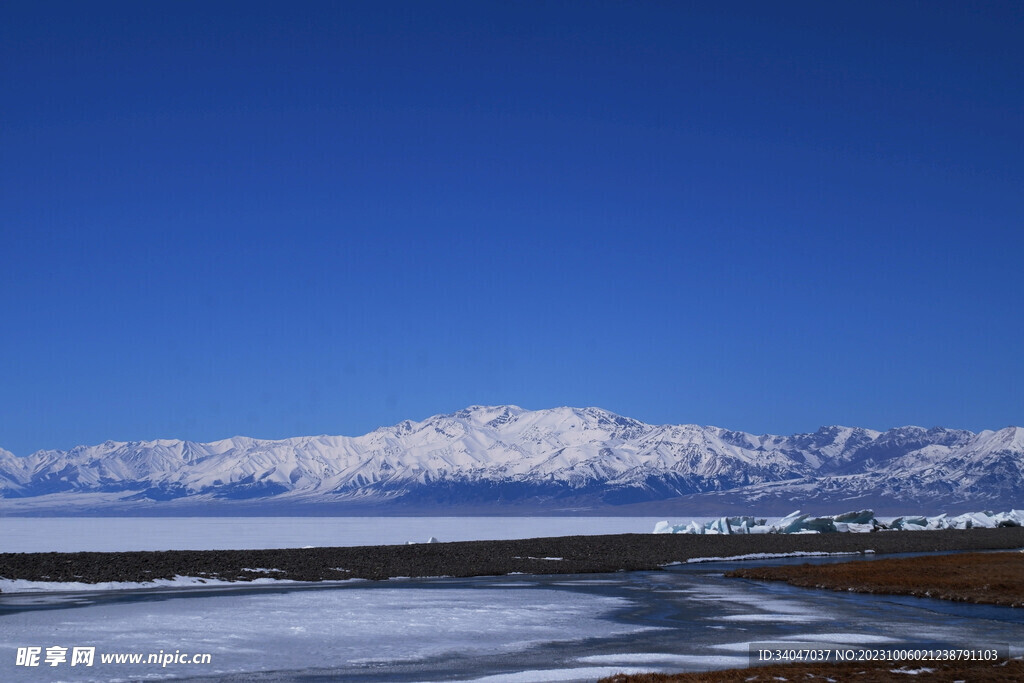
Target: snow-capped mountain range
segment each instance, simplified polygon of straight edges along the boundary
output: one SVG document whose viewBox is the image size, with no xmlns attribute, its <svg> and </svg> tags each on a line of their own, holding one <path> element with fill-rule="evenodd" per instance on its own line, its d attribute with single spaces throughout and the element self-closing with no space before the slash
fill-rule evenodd
<svg viewBox="0 0 1024 683">
<path fill-rule="evenodd" d="M 707 426 L 647 424 L 597 408 L 560 408 L 532 411 L 513 406 L 474 406 L 454 413 L 382 428 L 360 437 L 322 436 L 267 440 L 239 437 L 208 443 L 173 440 L 114 442 L 18 457 L 0 448 L 0 511 L 16 514 L 84 512 L 213 514 L 291 512 L 493 512 L 716 513 L 723 509 L 756 508 L 764 512 L 869 506 L 881 511 L 1019 506 L 1024 498 L 1024 428 L 977 432 L 939 428 L 902 427 L 884 432 L 837 426 L 791 436 L 756 435 Z"/>
</svg>

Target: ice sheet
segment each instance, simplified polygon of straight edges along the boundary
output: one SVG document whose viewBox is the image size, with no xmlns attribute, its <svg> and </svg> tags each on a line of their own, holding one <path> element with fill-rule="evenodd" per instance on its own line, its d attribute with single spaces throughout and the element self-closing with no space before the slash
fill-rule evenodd
<svg viewBox="0 0 1024 683">
<path fill-rule="evenodd" d="M 422 542 L 432 537 L 441 541 L 496 540 L 554 536 L 630 533 L 647 533 L 658 519 L 651 517 L 255 517 L 101 518 L 24 518 L 0 516 L 0 552 L 48 552 L 201 549 L 247 549 L 355 546 L 364 545 L 403 545 L 410 541 Z"/>
<path fill-rule="evenodd" d="M 605 619 L 608 614 L 629 604 L 625 599 L 562 590 L 441 588 L 370 586 L 364 584 L 329 589 L 190 597 L 129 604 L 97 604 L 74 609 L 28 611 L 3 616 L 4 628 L 0 634 L 0 653 L 14 653 L 17 647 L 59 645 L 67 647 L 96 645 L 98 657 L 101 652 L 169 652 L 212 653 L 212 666 L 188 666 L 188 675 L 213 675 L 261 670 L 263 660 L 270 656 L 277 671 L 415 661 L 438 656 L 510 652 L 535 644 L 639 632 L 649 628 Z M 181 667 L 162 669 L 153 665 L 108 665 L 105 669 L 93 667 L 92 675 L 105 679 L 115 674 L 130 677 L 155 674 L 185 675 Z M 37 680 L 39 669 L 4 667 L 5 680 Z M 61 676 L 88 678 L 88 673 L 64 666 Z"/>
</svg>

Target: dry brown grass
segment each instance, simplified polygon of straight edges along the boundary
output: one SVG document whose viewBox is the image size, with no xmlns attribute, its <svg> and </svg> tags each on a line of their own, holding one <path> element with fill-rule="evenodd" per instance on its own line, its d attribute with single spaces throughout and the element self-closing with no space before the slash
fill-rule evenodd
<svg viewBox="0 0 1024 683">
<path fill-rule="evenodd" d="M 898 594 L 958 601 L 1019 607 L 1024 606 L 1024 552 L 1001 552 L 997 553 L 974 553 L 848 562 L 839 564 L 775 566 L 743 568 L 728 572 L 726 576 L 753 579 L 783 581 L 796 586 L 856 592 Z"/>
<path fill-rule="evenodd" d="M 900 664 L 896 663 L 788 664 L 708 672 L 673 674 L 644 674 L 632 675 L 620 674 L 602 679 L 598 683 L 773 683 L 779 681 L 833 681 L 839 683 L 868 683 L 900 681 L 911 683 L 921 680 L 943 682 L 970 681 L 1015 683 L 1024 680 L 1024 661 L 1015 659 L 990 662 Z M 909 673 L 926 668 L 917 675 Z"/>
</svg>

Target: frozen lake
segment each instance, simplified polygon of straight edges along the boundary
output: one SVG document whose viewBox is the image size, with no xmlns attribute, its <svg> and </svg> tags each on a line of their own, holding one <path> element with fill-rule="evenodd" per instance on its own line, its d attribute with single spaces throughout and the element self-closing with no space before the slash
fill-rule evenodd
<svg viewBox="0 0 1024 683">
<path fill-rule="evenodd" d="M 591 680 L 620 671 L 679 671 L 746 666 L 748 643 L 763 641 L 822 641 L 842 645 L 941 643 L 952 645 L 1010 645 L 1012 654 L 1024 654 L 1024 613 L 1017 610 L 902 598 L 808 591 L 779 585 L 725 579 L 721 573 L 736 563 L 671 567 L 667 571 L 567 576 L 518 576 L 279 585 L 253 585 L 0 595 L 0 680 L 99 680 L 165 679 L 414 681 L 467 680 L 495 683 Z M 422 542 L 431 536 L 447 541 L 611 533 L 650 533 L 659 518 L 528 517 L 198 518 L 0 518 L 0 551 L 151 550 L 365 545 Z M 102 654 L 210 654 L 209 664 L 101 662 Z M 18 648 L 39 647 L 41 661 L 52 646 L 67 648 L 67 661 L 33 667 L 17 665 Z M 74 647 L 96 648 L 94 666 L 70 665 Z"/>
<path fill-rule="evenodd" d="M 650 533 L 661 518 L 649 517 L 179 517 L 25 518 L 0 516 L 0 552 L 41 552 L 298 548 L 309 546 L 391 545 L 426 541 L 433 536 L 441 541 L 496 540 L 552 536 L 634 533 Z"/>
<path fill-rule="evenodd" d="M 932 642 L 958 646 L 1010 644 L 1012 655 L 1024 654 L 1024 615 L 1018 610 L 913 599 L 802 590 L 783 585 L 726 579 L 720 574 L 735 564 L 676 566 L 665 571 L 566 576 L 518 576 L 347 583 L 282 587 L 259 586 L 38 594 L 0 594 L 0 681 L 153 679 L 210 677 L 222 680 L 480 681 L 510 683 L 522 681 L 588 681 L 619 671 L 682 671 L 746 665 L 749 642 L 824 642 L 854 646 Z M 17 647 L 96 647 L 94 666 L 17 667 Z M 211 655 L 208 664 L 140 664 L 100 662 L 101 654 L 177 652 Z"/>
</svg>

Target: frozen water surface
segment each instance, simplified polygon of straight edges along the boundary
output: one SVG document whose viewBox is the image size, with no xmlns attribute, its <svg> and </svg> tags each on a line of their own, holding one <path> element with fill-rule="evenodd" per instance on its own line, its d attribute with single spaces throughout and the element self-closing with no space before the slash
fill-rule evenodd
<svg viewBox="0 0 1024 683">
<path fill-rule="evenodd" d="M 618 636 L 653 628 L 609 619 L 609 615 L 628 606 L 626 598 L 556 590 L 533 590 L 528 583 L 520 588 L 490 588 L 485 583 L 389 583 L 381 584 L 296 590 L 230 589 L 204 595 L 138 592 L 107 596 L 93 602 L 83 593 L 81 606 L 62 609 L 29 609 L 17 599 L 6 605 L 0 639 L 2 680 L 34 680 L 41 669 L 5 666 L 14 662 L 17 648 L 34 645 L 97 646 L 97 652 L 168 652 L 211 653 L 213 665 L 185 670 L 179 665 L 170 671 L 153 666 L 95 665 L 92 671 L 67 666 L 59 671 L 70 679 L 117 675 L 220 674 L 272 669 L 297 671 L 313 667 L 344 668 L 355 672 L 384 665 L 442 658 L 505 654 L 559 641 Z M 68 601 L 72 594 L 56 596 Z"/>
<path fill-rule="evenodd" d="M 657 520 L 652 517 L 203 517 L 137 518 L 115 517 L 93 518 L 19 518 L 0 515 L 0 552 L 42 552 L 300 548 L 306 546 L 326 546 L 394 545 L 410 542 L 427 542 L 432 536 L 441 541 L 500 540 L 554 536 L 632 533 L 648 533 Z"/>
<path fill-rule="evenodd" d="M 1011 645 L 1011 654 L 1024 654 L 1024 615 L 1018 610 L 947 603 L 940 601 L 806 590 L 789 586 L 723 578 L 722 572 L 734 565 L 685 565 L 660 572 L 619 573 L 599 576 L 536 576 L 365 582 L 326 585 L 256 586 L 0 595 L 0 680 L 11 681 L 214 677 L 229 680 L 315 680 L 402 681 L 474 680 L 491 682 L 592 680 L 619 671 L 670 671 L 724 668 L 745 664 L 749 644 L 775 641 L 856 644 L 882 643 L 908 645 L 929 642 L 960 646 Z M 18 646 L 96 646 L 98 659 L 92 668 L 62 666 L 44 669 L 15 666 Z M 209 665 L 100 664 L 99 653 L 160 652 L 211 653 Z"/>
</svg>

